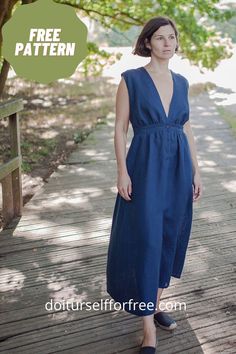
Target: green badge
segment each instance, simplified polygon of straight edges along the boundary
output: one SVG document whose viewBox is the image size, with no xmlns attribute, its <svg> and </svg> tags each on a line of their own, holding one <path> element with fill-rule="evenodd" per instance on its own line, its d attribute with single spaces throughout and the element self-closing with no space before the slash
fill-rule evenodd
<svg viewBox="0 0 236 354">
<path fill-rule="evenodd" d="M 50 0 L 40 0 L 31 4 L 20 6 L 15 11 L 13 16 L 3 27 L 3 41 L 2 52 L 3 56 L 12 66 L 18 75 L 27 79 L 46 84 L 58 79 L 69 77 L 73 74 L 79 64 L 88 54 L 86 42 L 87 36 L 87 29 L 85 25 L 77 16 L 74 9 L 71 6 L 58 4 Z"/>
</svg>

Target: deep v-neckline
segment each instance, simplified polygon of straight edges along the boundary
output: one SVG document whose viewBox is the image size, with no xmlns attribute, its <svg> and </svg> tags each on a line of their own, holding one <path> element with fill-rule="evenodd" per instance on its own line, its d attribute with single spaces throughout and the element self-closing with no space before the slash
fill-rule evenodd
<svg viewBox="0 0 236 354">
<path fill-rule="evenodd" d="M 166 115 L 166 112 L 164 106 L 162 102 L 161 97 L 155 83 L 153 79 L 147 70 L 144 66 L 140 67 L 145 71 L 153 86 L 160 102 L 161 107 L 166 119 L 169 119 L 171 111 L 172 103 L 174 98 L 175 90 L 175 81 L 174 74 L 172 70 L 170 70 L 172 78 L 173 85 L 173 89 L 172 96 L 170 101 L 168 113 Z"/>
</svg>

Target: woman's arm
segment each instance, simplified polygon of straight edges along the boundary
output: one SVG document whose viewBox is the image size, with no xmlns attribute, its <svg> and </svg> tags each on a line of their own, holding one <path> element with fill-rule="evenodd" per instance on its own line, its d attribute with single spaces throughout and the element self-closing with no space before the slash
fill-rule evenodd
<svg viewBox="0 0 236 354">
<path fill-rule="evenodd" d="M 121 196 L 127 200 L 132 200 L 129 196 L 132 192 L 131 182 L 130 178 L 128 174 L 126 163 L 126 151 L 127 135 L 129 124 L 129 99 L 128 90 L 124 78 L 122 78 L 117 90 L 116 99 L 116 109 L 115 130 L 114 141 L 115 151 L 117 163 L 117 171 L 118 175 L 117 186 L 119 192 Z"/>
<path fill-rule="evenodd" d="M 195 142 L 190 122 L 190 120 L 188 120 L 184 125 L 184 131 L 186 134 L 190 150 L 192 162 L 193 174 L 194 178 L 193 182 L 194 186 L 194 195 L 193 200 L 195 201 L 199 199 L 201 197 L 202 193 L 202 184 L 200 175 L 200 171 L 197 159 L 197 154 Z"/>
</svg>

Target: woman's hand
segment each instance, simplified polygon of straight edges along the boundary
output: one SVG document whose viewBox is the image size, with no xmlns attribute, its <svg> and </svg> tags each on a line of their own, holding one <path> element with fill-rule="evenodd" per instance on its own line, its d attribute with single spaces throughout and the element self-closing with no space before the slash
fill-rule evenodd
<svg viewBox="0 0 236 354">
<path fill-rule="evenodd" d="M 125 200 L 130 201 L 131 199 L 129 195 L 131 195 L 132 191 L 132 185 L 130 177 L 128 173 L 126 172 L 120 172 L 119 174 L 118 172 L 117 185 L 117 186 L 119 193 Z"/>
<path fill-rule="evenodd" d="M 195 201 L 199 200 L 202 194 L 202 190 L 203 190 L 200 174 L 197 170 L 194 174 L 193 183 L 193 201 Z"/>
</svg>

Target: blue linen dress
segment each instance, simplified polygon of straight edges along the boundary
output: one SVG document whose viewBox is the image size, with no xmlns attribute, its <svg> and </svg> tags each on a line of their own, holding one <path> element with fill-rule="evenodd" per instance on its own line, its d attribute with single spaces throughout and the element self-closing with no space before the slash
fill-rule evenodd
<svg viewBox="0 0 236 354">
<path fill-rule="evenodd" d="M 183 130 L 183 126 L 189 119 L 189 109 L 188 94 L 189 84 L 187 79 L 180 74 L 171 71 L 173 82 L 173 93 L 168 114 L 166 115 L 160 96 L 153 80 L 147 70 L 143 67 L 127 70 L 122 73 L 128 89 L 130 109 L 130 120 L 134 134 L 126 158 L 127 169 L 132 183 L 131 201 L 127 201 L 117 192 L 113 215 L 108 252 L 106 273 L 107 291 L 116 302 L 123 303 L 123 309 L 128 312 L 140 316 L 153 314 L 155 310 L 158 288 L 168 288 L 171 277 L 180 278 L 183 268 L 192 225 L 193 201 L 193 177 L 191 156 L 187 137 Z"/>
</svg>

